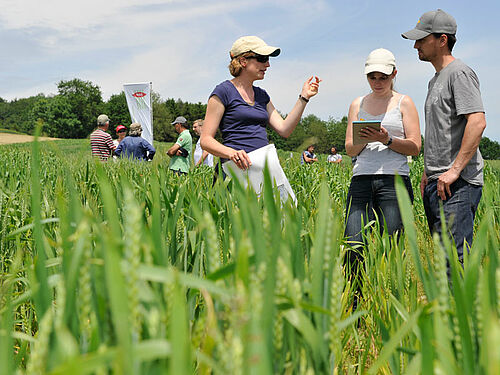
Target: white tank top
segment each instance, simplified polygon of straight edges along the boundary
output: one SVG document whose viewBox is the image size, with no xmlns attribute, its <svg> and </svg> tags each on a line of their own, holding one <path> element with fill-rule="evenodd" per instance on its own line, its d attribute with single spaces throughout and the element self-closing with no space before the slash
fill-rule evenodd
<svg viewBox="0 0 500 375">
<path fill-rule="evenodd" d="M 353 176 L 363 175 L 380 174 L 395 175 L 393 174 L 405 175 L 409 175 L 409 167 L 407 161 L 407 156 L 394 151 L 380 142 L 369 142 L 358 156 L 353 167 Z M 404 95 L 402 95 L 397 106 L 385 113 L 375 116 L 366 112 L 363 108 L 364 97 L 362 98 L 358 115 L 358 120 L 376 120 L 381 121 L 381 125 L 388 131 L 389 135 L 395 138 L 405 139 L 405 136 L 400 107 Z"/>
</svg>

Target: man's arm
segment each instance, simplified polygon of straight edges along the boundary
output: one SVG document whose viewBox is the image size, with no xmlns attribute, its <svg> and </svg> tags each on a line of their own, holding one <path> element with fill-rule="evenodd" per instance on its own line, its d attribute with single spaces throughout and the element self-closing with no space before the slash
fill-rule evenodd
<svg viewBox="0 0 500 375">
<path fill-rule="evenodd" d="M 111 156 L 112 155 L 116 149 L 117 147 L 115 146 L 111 137 L 112 136 L 107 133 L 106 133 L 107 135 L 105 139 L 105 141 L 110 151 Z"/>
<path fill-rule="evenodd" d="M 449 170 L 439 176 L 437 184 L 437 191 L 439 196 L 442 200 L 446 200 L 447 196 L 451 196 L 450 185 L 456 181 L 477 150 L 484 130 L 486 126 L 485 114 L 482 112 L 478 112 L 465 115 L 468 120 L 467 121 L 460 149 L 454 162 Z"/>
<path fill-rule="evenodd" d="M 114 151 L 114 153 L 113 151 L 114 155 L 120 156 L 120 155 L 122 151 L 122 146 L 123 144 L 122 141 Z"/>
<path fill-rule="evenodd" d="M 156 150 L 153 145 L 148 142 L 145 139 L 144 142 L 144 146 L 148 153 L 147 155 L 148 159 L 152 160 L 156 152 Z"/>
<path fill-rule="evenodd" d="M 171 146 L 167 152 L 167 156 L 168 155 L 171 157 L 175 156 L 179 150 L 181 146 L 179 144 L 175 143 L 172 147 Z"/>
<path fill-rule="evenodd" d="M 313 159 L 308 157 L 306 154 L 306 152 L 303 152 L 303 158 L 306 163 L 310 163 L 314 160 Z"/>
<path fill-rule="evenodd" d="M 201 158 L 200 158 L 195 166 L 197 167 L 198 166 L 204 163 L 205 159 L 208 157 L 209 153 L 207 151 L 203 150 Z"/>
</svg>

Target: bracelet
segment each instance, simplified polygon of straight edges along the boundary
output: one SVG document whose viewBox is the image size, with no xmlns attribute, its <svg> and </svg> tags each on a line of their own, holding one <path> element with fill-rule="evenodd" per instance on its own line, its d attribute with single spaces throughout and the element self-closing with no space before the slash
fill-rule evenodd
<svg viewBox="0 0 500 375">
<path fill-rule="evenodd" d="M 299 95 L 299 99 L 303 100 L 305 103 L 308 103 L 309 101 L 310 100 L 304 97 L 300 94 Z"/>
<path fill-rule="evenodd" d="M 385 145 L 384 143 L 385 146 L 390 146 L 392 144 L 393 140 L 392 136 L 390 136 L 388 141 Z"/>
</svg>

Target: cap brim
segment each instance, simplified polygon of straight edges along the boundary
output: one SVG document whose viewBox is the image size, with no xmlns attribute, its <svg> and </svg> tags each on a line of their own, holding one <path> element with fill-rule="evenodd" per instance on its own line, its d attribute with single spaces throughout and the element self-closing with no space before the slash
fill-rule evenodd
<svg viewBox="0 0 500 375">
<path fill-rule="evenodd" d="M 417 40 L 422 39 L 430 35 L 430 33 L 425 31 L 420 30 L 415 28 L 405 33 L 401 34 L 402 37 L 406 39 L 413 40 Z"/>
<path fill-rule="evenodd" d="M 365 74 L 368 74 L 374 72 L 379 72 L 387 75 L 391 75 L 394 71 L 394 67 L 380 64 L 372 64 L 370 65 L 365 67 Z"/>
<path fill-rule="evenodd" d="M 259 55 L 270 56 L 275 57 L 279 55 L 281 51 L 280 48 L 269 46 L 264 46 L 262 47 L 256 48 L 253 50 L 252 51 Z"/>
</svg>

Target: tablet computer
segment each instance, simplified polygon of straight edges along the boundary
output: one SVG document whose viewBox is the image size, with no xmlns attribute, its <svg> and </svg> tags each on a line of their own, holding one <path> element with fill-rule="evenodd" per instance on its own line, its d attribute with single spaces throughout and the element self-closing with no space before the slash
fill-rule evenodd
<svg viewBox="0 0 500 375">
<path fill-rule="evenodd" d="M 352 123 L 353 137 L 353 144 L 365 144 L 369 142 L 359 136 L 359 132 L 362 128 L 369 127 L 379 130 L 380 130 L 381 125 L 381 121 L 353 121 Z"/>
</svg>

